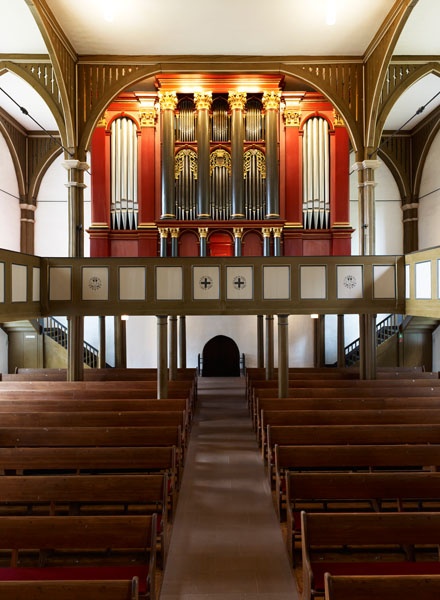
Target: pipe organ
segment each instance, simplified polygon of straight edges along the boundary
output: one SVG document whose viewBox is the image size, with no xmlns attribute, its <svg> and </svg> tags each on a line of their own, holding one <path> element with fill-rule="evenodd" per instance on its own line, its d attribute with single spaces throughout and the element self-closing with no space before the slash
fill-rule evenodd
<svg viewBox="0 0 440 600">
<path fill-rule="evenodd" d="M 242 78 L 235 80 L 234 76 L 200 76 L 200 86 L 180 75 L 158 75 L 155 82 L 158 92 L 126 92 L 111 103 L 96 128 L 91 145 L 92 179 L 92 224 L 90 230 L 91 256 L 150 256 L 165 255 L 171 238 L 163 232 L 174 231 L 172 254 L 186 256 L 201 255 L 202 245 L 205 255 L 217 255 L 216 240 L 222 239 L 221 254 L 237 252 L 234 232 L 240 229 L 240 255 L 274 252 L 287 255 L 349 255 L 352 230 L 349 223 L 348 176 L 349 144 L 347 132 L 332 104 L 319 93 L 288 91 L 281 76 L 251 76 L 247 93 Z M 187 92 L 191 83 L 198 92 Z M 204 240 L 200 239 L 200 230 L 205 231 Z"/>
</svg>

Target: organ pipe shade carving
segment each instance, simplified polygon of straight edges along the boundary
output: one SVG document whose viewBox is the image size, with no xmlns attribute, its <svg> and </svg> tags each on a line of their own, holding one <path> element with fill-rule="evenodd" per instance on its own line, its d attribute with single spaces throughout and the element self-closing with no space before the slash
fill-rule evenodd
<svg viewBox="0 0 440 600">
<path fill-rule="evenodd" d="M 130 230 L 137 229 L 138 217 L 138 146 L 136 125 L 130 118 L 122 117 L 114 120 L 111 126 L 111 228 L 118 230 Z"/>
<path fill-rule="evenodd" d="M 305 229 L 328 229 L 330 220 L 329 175 L 329 138 L 328 123 L 323 117 L 312 117 L 305 122 L 302 153 L 303 157 L 303 224 Z"/>
<path fill-rule="evenodd" d="M 176 218 L 180 220 L 191 220 L 196 219 L 198 165 L 196 151 L 189 149 L 182 149 L 175 155 L 175 198 Z"/>
<path fill-rule="evenodd" d="M 184 142 L 194 142 L 196 139 L 195 114 L 195 108 L 193 100 L 186 98 L 179 101 L 175 118 L 176 120 L 176 132 L 175 136 L 177 141 Z"/>
<path fill-rule="evenodd" d="M 255 220 L 264 219 L 266 212 L 266 162 L 264 153 L 260 150 L 256 149 L 249 149 L 244 154 L 244 206 L 245 218 L 249 220 Z"/>
<path fill-rule="evenodd" d="M 230 129 L 230 121 L 228 101 L 224 97 L 219 97 L 213 100 L 212 107 L 211 132 L 211 138 L 213 142 L 225 142 L 229 141 L 231 136 Z"/>
<path fill-rule="evenodd" d="M 263 140 L 265 135 L 264 128 L 264 120 L 262 112 L 262 102 L 256 98 L 250 98 L 246 104 L 245 127 L 245 141 L 256 142 Z"/>
<path fill-rule="evenodd" d="M 210 156 L 210 168 L 211 196 L 210 217 L 214 220 L 226 220 L 230 218 L 231 214 L 232 199 L 231 186 L 231 175 L 232 165 L 231 156 L 229 152 L 223 149 L 215 149 Z"/>
</svg>

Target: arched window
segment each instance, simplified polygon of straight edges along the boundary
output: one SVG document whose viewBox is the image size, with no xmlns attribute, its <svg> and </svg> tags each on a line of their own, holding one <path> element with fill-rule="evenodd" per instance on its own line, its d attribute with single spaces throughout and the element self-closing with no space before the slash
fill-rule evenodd
<svg viewBox="0 0 440 600">
<path fill-rule="evenodd" d="M 303 157 L 303 224 L 305 229 L 328 229 L 330 220 L 329 167 L 329 138 L 328 123 L 323 117 L 312 117 L 306 121 L 304 128 L 303 145 L 302 153 Z"/>
<path fill-rule="evenodd" d="M 138 215 L 138 148 L 136 124 L 129 118 L 121 117 L 114 120 L 111 125 L 111 228 L 118 230 L 128 230 L 137 229 Z"/>
</svg>

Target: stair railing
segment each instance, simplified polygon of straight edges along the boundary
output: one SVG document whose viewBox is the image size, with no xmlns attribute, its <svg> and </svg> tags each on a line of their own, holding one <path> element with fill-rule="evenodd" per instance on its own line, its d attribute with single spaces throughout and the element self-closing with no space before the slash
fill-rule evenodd
<svg viewBox="0 0 440 600">
<path fill-rule="evenodd" d="M 52 317 L 46 317 L 40 320 L 40 322 L 42 333 L 52 339 L 66 349 L 68 348 L 68 328 L 58 320 Z M 98 364 L 99 354 L 99 350 L 84 340 L 83 348 L 84 363 L 91 368 L 97 368 Z"/>
</svg>

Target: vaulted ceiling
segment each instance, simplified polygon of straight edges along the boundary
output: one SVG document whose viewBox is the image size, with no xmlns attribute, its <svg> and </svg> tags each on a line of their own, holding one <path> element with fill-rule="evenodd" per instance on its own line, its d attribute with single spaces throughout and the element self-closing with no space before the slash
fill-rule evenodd
<svg viewBox="0 0 440 600">
<path fill-rule="evenodd" d="M 362 57 L 390 11 L 396 4 L 396 0 L 316 0 L 220 0 L 77 0 L 45 0 L 48 6 L 78 55 L 124 56 L 243 56 L 274 57 L 280 56 L 299 57 L 303 56 Z M 47 49 L 29 8 L 33 0 L 0 0 L 0 59 L 12 55 L 47 54 Z M 440 2 L 436 0 L 415 0 L 413 9 L 396 46 L 395 55 L 439 58 L 440 54 L 440 37 L 437 32 L 440 19 Z M 38 130 L 40 125 L 51 131 L 57 128 L 49 109 L 29 85 L 11 73 L 7 72 L 0 76 L 0 86 L 8 95 L 0 92 L 0 108 L 12 115 L 27 131 Z M 409 130 L 440 104 L 440 79 L 431 73 L 405 91 L 387 118 L 385 129 L 391 131 L 403 128 Z M 19 106 L 25 107 L 33 117 L 35 121 L 21 111 Z M 420 107 L 426 108 L 415 116 Z"/>
</svg>

